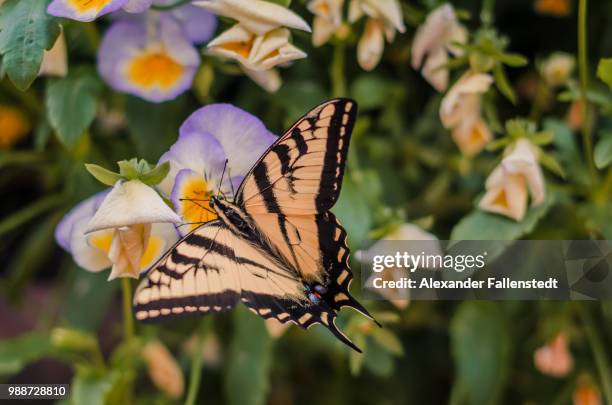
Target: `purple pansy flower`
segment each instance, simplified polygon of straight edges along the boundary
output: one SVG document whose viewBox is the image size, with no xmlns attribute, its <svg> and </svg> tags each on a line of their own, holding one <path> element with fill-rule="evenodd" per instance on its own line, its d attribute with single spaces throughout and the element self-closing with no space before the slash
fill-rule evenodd
<svg viewBox="0 0 612 405">
<path fill-rule="evenodd" d="M 173 19 L 161 17 L 153 21 L 141 20 L 122 20 L 114 23 L 104 36 L 98 55 L 98 69 L 102 77 L 113 89 L 135 95 L 152 102 L 160 102 L 173 99 L 191 87 L 200 59 L 198 52 L 186 36 L 182 27 Z"/>
<path fill-rule="evenodd" d="M 215 218 L 214 214 L 207 210 L 207 199 L 220 192 L 230 198 L 252 166 L 265 150 L 273 143 L 276 138 L 257 117 L 229 104 L 212 104 L 196 111 L 181 125 L 179 140 L 160 159 L 160 163 L 170 161 L 170 171 L 167 177 L 158 185 L 158 189 L 171 199 L 177 212 L 185 222 L 194 224 L 192 228 L 202 222 L 206 222 Z M 189 229 L 182 228 L 180 232 L 188 232 Z"/>
</svg>

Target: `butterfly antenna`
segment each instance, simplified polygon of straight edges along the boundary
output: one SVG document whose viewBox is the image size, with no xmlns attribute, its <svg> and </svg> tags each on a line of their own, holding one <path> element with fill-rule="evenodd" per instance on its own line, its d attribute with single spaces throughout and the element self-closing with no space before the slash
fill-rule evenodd
<svg viewBox="0 0 612 405">
<path fill-rule="evenodd" d="M 221 193 L 221 189 L 223 182 L 223 180 L 228 162 L 228 159 L 226 159 L 224 163 L 224 167 L 223 168 L 221 177 L 218 188 L 217 195 L 222 194 L 225 198 L 225 195 Z"/>
</svg>

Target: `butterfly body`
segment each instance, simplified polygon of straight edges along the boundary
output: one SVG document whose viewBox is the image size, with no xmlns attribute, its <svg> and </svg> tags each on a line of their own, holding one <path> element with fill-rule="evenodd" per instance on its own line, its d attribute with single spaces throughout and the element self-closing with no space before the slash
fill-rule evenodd
<svg viewBox="0 0 612 405">
<path fill-rule="evenodd" d="M 240 301 L 255 313 L 266 319 L 273 318 L 283 323 L 291 322 L 303 328 L 322 323 L 340 340 L 355 350 L 360 351 L 335 325 L 336 313 L 346 305 L 371 318 L 367 310 L 350 295 L 349 288 L 352 277 L 348 262 L 349 250 L 346 241 L 346 232 L 330 210 L 339 196 L 350 137 L 356 114 L 356 104 L 353 100 L 337 99 L 318 106 L 296 123 L 268 149 L 246 176 L 231 202 L 224 198 L 210 197 L 210 207 L 219 218 L 200 226 L 187 235 L 151 268 L 135 294 L 134 307 L 136 318 L 143 321 L 160 319 L 165 317 L 226 311 Z"/>
</svg>

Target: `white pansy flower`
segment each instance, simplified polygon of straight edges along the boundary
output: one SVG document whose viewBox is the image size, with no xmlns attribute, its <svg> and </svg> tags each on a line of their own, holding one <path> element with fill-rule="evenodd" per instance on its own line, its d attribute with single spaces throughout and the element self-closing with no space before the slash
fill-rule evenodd
<svg viewBox="0 0 612 405">
<path fill-rule="evenodd" d="M 418 30 L 415 36 L 412 47 L 412 67 L 418 70 L 422 68 L 421 72 L 424 78 L 438 91 L 443 91 L 448 87 L 449 75 L 448 69 L 442 68 L 448 61 L 448 53 L 458 56 L 462 53 L 461 49 L 452 45 L 456 43 L 465 43 L 467 39 L 467 30 L 458 21 L 453 8 L 449 3 L 437 8 L 430 13 L 423 24 Z"/>
<path fill-rule="evenodd" d="M 492 172 L 486 182 L 486 192 L 479 204 L 480 209 L 509 217 L 518 221 L 523 219 L 527 211 L 528 193 L 531 197 L 532 207 L 541 204 L 545 198 L 545 186 L 543 174 L 538 160 L 536 147 L 526 139 L 520 139 L 505 150 L 505 155 L 501 162 Z"/>
<path fill-rule="evenodd" d="M 353 23 L 365 16 L 368 18 L 363 34 L 358 43 L 358 62 L 363 69 L 368 71 L 374 69 L 380 61 L 384 48 L 384 39 L 391 43 L 394 39 L 397 31 L 401 33 L 405 32 L 405 27 L 403 21 L 401 8 L 398 0 L 352 0 L 349 4 L 349 13 L 348 18 L 349 22 Z"/>
<path fill-rule="evenodd" d="M 63 218 L 56 229 L 55 237 L 59 245 L 70 253 L 77 264 L 87 271 L 98 272 L 110 267 L 114 267 L 109 279 L 124 276 L 136 277 L 140 272 L 147 269 L 170 247 L 178 240 L 178 234 L 173 224 L 168 223 L 142 224 L 137 224 L 115 228 L 104 229 L 86 233 L 89 223 L 105 199 L 109 195 L 109 191 L 105 191 L 87 199 L 76 206 Z"/>
<path fill-rule="evenodd" d="M 312 42 L 315 47 L 321 46 L 329 40 L 342 24 L 342 8 L 345 0 L 311 0 L 307 6 L 308 10 L 315 15 L 313 22 L 313 33 Z"/>
<path fill-rule="evenodd" d="M 244 27 L 256 35 L 262 35 L 270 31 L 280 27 L 285 27 L 303 30 L 309 32 L 311 31 L 309 26 L 300 16 L 288 9 L 282 6 L 269 1 L 259 0 L 207 0 L 194 2 L 194 4 L 218 15 L 231 18 L 237 21 Z"/>
</svg>

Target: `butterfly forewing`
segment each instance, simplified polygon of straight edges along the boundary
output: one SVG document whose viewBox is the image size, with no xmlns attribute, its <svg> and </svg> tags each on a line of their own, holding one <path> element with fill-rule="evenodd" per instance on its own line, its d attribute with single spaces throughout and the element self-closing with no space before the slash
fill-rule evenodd
<svg viewBox="0 0 612 405">
<path fill-rule="evenodd" d="M 354 124 L 357 108 L 353 100 L 339 99 L 327 102 L 317 107 L 297 122 L 265 153 L 246 178 L 237 193 L 236 203 L 243 206 L 246 212 L 252 216 L 270 212 L 288 215 L 303 215 L 319 213 L 330 209 L 336 202 L 340 192 L 351 132 Z"/>
</svg>

